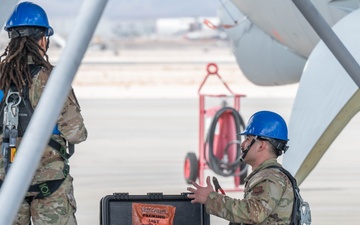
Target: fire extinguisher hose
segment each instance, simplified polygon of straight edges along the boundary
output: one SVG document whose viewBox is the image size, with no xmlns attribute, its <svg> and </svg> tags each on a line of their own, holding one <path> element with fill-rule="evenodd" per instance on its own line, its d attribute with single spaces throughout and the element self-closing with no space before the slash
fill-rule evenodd
<svg viewBox="0 0 360 225">
<path fill-rule="evenodd" d="M 205 150 L 208 144 L 208 154 L 207 154 L 209 158 L 206 162 L 210 169 L 211 169 L 217 174 L 225 177 L 230 176 L 242 175 L 241 172 L 248 172 L 246 167 L 241 170 L 240 173 L 236 174 L 236 171 L 242 162 L 240 161 L 241 155 L 241 150 L 240 146 L 241 142 L 240 136 L 238 136 L 236 140 L 230 141 L 227 145 L 224 150 L 225 155 L 227 156 L 227 150 L 231 145 L 236 144 L 236 158 L 234 162 L 228 162 L 228 160 L 221 159 L 217 158 L 214 154 L 214 139 L 215 131 L 218 121 L 222 114 L 226 112 L 231 111 L 233 117 L 235 122 L 236 134 L 240 133 L 242 128 L 244 129 L 245 125 L 243 119 L 238 111 L 231 107 L 225 106 L 216 112 L 213 119 L 208 132 L 205 144 Z M 206 158 L 206 151 L 205 153 L 205 160 Z"/>
</svg>

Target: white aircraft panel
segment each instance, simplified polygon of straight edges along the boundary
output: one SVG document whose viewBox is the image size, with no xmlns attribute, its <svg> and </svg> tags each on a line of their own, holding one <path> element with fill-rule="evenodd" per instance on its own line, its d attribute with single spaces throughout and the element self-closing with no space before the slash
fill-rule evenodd
<svg viewBox="0 0 360 225">
<path fill-rule="evenodd" d="M 283 165 L 293 174 L 295 174 L 299 184 L 301 183 L 316 165 L 336 137 L 355 114 L 359 111 L 360 105 L 360 94 L 356 85 L 324 43 L 320 41 L 311 54 L 305 67 L 300 81 L 300 85 L 298 91 L 294 104 L 289 124 L 289 129 L 290 147 L 283 159 Z M 341 40 L 358 62 L 360 61 L 360 46 L 358 42 L 360 35 L 360 10 L 356 10 L 337 23 L 333 28 L 335 32 Z"/>
</svg>

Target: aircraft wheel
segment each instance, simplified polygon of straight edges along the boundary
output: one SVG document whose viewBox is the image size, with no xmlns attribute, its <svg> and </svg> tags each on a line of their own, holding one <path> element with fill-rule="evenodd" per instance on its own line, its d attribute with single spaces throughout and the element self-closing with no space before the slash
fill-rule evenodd
<svg viewBox="0 0 360 225">
<path fill-rule="evenodd" d="M 196 181 L 196 180 L 198 177 L 198 161 L 196 156 L 195 153 L 191 152 L 188 152 L 185 158 L 184 167 L 184 173 L 185 179 L 188 184 L 190 184 L 190 181 Z"/>
</svg>

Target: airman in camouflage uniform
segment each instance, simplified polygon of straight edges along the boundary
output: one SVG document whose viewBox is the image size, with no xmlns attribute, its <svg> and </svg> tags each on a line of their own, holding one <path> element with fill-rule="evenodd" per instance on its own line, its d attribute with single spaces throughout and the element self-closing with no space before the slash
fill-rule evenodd
<svg viewBox="0 0 360 225">
<path fill-rule="evenodd" d="M 16 80 L 21 79 L 17 73 L 9 72 L 7 68 L 22 68 L 21 73 L 29 73 L 28 66 L 32 64 L 41 67 L 40 71 L 28 77 L 32 79 L 25 82 L 29 84 L 28 96 L 33 108 L 36 107 L 42 94 L 52 69 L 52 67 L 48 61 L 46 53 L 48 40 L 46 40 L 46 36 L 50 36 L 54 33 L 48 23 L 46 14 L 40 6 L 28 2 L 24 2 L 19 4 L 10 18 L 5 28 L 9 33 L 15 31 L 20 36 L 13 37 L 9 34 L 11 40 L 3 55 L 0 57 L 0 89 L 4 90 L 4 97 L 9 89 L 8 84 L 13 83 L 24 84 Z M 73 178 L 68 172 L 68 166 L 66 160 L 59 151 L 48 145 L 44 151 L 43 155 L 31 183 L 31 186 L 53 181 L 61 181 L 55 190 L 47 192 L 48 195 L 42 198 L 38 198 L 40 192 L 35 190 L 29 190 L 26 195 L 25 199 L 22 203 L 16 218 L 14 224 L 26 225 L 30 224 L 30 219 L 35 225 L 52 224 L 77 224 L 75 216 L 76 208 L 76 203 L 73 192 Z M 66 142 L 76 144 L 86 140 L 87 136 L 87 131 L 81 114 L 79 105 L 73 90 L 71 90 L 64 105 L 57 122 L 57 128 L 59 132 L 53 133 L 50 137 L 66 149 Z M 4 170 L 4 163 L 2 154 L 0 154 L 0 183 L 7 177 Z M 22 23 L 20 27 L 14 26 L 21 21 L 32 23 L 27 25 Z M 19 48 L 18 55 L 11 50 L 15 48 Z M 18 64 L 23 62 L 25 56 L 28 62 L 23 65 Z M 33 50 L 29 51 L 28 49 L 38 49 L 38 53 Z M 17 90 L 23 90 L 22 87 L 17 86 Z M 21 143 L 21 138 L 18 138 L 17 143 Z M 39 18 L 28 18 L 32 16 Z M 16 59 L 22 57 L 21 61 Z M 6 56 L 4 60 L 1 57 Z M 22 50 L 25 54 L 21 54 Z"/>
<path fill-rule="evenodd" d="M 291 221 L 291 216 L 294 199 L 294 194 L 291 182 L 287 176 L 277 168 L 267 168 L 273 166 L 282 167 L 277 161 L 277 157 L 287 150 L 286 144 L 288 140 L 287 135 L 287 127 L 285 121 L 278 114 L 267 111 L 261 111 L 256 113 L 251 117 L 245 130 L 239 135 L 246 135 L 246 139 L 242 142 L 241 147 L 243 152 L 242 159 L 254 169 L 245 180 L 244 199 L 234 199 L 215 192 L 208 176 L 206 180 L 208 186 L 202 187 L 196 183 L 192 182 L 195 188 L 189 187 L 188 190 L 194 194 L 189 194 L 189 198 L 193 198 L 192 203 L 200 203 L 205 204 L 207 213 L 215 215 L 230 221 L 230 224 L 238 223 L 238 224 L 279 225 L 288 225 Z"/>
</svg>

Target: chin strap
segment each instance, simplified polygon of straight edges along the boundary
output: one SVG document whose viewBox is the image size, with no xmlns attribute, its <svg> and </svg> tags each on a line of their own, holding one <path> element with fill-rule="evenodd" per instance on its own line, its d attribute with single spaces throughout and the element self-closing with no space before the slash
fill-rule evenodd
<svg viewBox="0 0 360 225">
<path fill-rule="evenodd" d="M 46 38 L 47 41 L 46 46 L 46 51 L 45 51 L 46 53 L 49 48 L 50 42 L 50 38 L 48 35 Z"/>
<path fill-rule="evenodd" d="M 248 146 L 243 152 L 242 157 L 241 155 L 240 161 L 244 162 L 242 161 L 244 161 L 247 154 L 252 146 L 255 142 L 257 140 L 258 136 L 255 136 L 254 138 Z"/>
</svg>

